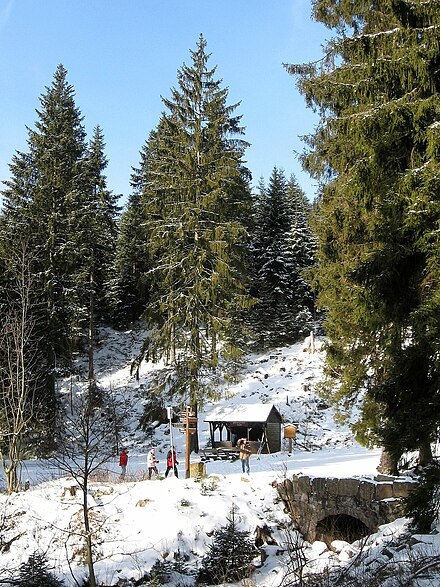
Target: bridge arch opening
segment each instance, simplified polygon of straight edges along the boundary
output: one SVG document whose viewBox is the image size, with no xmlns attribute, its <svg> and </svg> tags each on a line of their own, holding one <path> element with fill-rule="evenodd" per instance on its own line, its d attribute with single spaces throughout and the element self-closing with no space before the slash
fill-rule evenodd
<svg viewBox="0 0 440 587">
<path fill-rule="evenodd" d="M 336 515 L 331 515 L 324 518 L 317 523 L 316 528 L 315 539 L 323 541 L 330 547 L 332 540 L 342 540 L 351 543 L 367 536 L 371 533 L 367 526 L 359 519 L 349 515 L 341 514 Z"/>
</svg>

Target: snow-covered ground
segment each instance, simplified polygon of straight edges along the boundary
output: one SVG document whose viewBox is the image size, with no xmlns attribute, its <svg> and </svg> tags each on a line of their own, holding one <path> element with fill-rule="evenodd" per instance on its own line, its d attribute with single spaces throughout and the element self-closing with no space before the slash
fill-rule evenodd
<svg viewBox="0 0 440 587">
<path fill-rule="evenodd" d="M 294 473 L 338 477 L 375 474 L 379 459 L 379 450 L 366 450 L 354 441 L 348 429 L 333 422 L 331 410 L 317 397 L 315 388 L 321 377 L 324 356 L 321 340 L 316 341 L 316 353 L 309 353 L 307 342 L 250 357 L 240 382 L 224 391 L 226 397 L 215 404 L 271 403 L 275 405 L 286 421 L 298 424 L 297 442 L 290 454 L 286 443 L 280 453 L 250 457 L 250 476 L 242 476 L 240 461 L 210 461 L 206 464 L 207 478 L 203 480 L 184 479 L 184 435 L 174 428 L 173 438 L 179 461 L 179 478 L 145 480 L 147 452 L 152 446 L 156 447 L 160 473 L 164 472 L 170 439 L 168 425 L 156 426 L 153 435 L 147 437 L 137 425 L 137 418 L 142 411 L 141 395 L 147 384 L 153 365 L 143 363 L 138 381 L 130 373 L 130 365 L 139 348 L 142 333 L 135 330 L 124 333 L 102 330 L 102 341 L 95 358 L 98 382 L 128 400 L 132 415 L 121 443 L 130 448 L 126 482 L 120 482 L 117 455 L 109 465 L 107 478 L 91 483 L 89 502 L 92 509 L 97 577 L 100 585 L 130 584 L 123 581 L 138 580 L 157 560 L 168 561 L 184 560 L 190 568 L 196 568 L 210 543 L 213 531 L 224 525 L 233 505 L 237 508 L 241 529 L 253 532 L 257 526 L 268 525 L 279 546 L 268 549 L 269 558 L 253 573 L 254 586 L 278 587 L 283 580 L 288 560 L 283 548 L 289 521 L 272 483 Z M 74 497 L 64 490 L 68 483 L 42 461 L 24 462 L 23 478 L 30 480 L 30 490 L 11 496 L 0 494 L 0 577 L 6 577 L 34 552 L 45 553 L 54 572 L 69 585 L 76 585 L 72 573 L 80 584 L 86 574 L 81 526 L 82 498 L 79 491 Z M 361 546 L 342 544 L 331 553 L 322 543 L 304 546 L 314 566 L 347 561 Z M 380 561 L 378 549 L 392 540 L 405 530 L 405 520 L 398 520 L 369 539 L 370 556 Z M 209 403 L 199 415 L 200 442 L 202 448 L 208 443 L 209 431 L 203 417 L 214 407 Z M 440 552 L 440 545 L 434 536 L 426 537 L 413 547 Z M 69 381 L 61 382 L 61 391 L 81 386 L 80 381 Z M 169 584 L 192 585 L 194 577 L 180 577 Z M 434 585 L 421 580 L 408 585 Z M 193 453 L 191 462 L 198 459 Z"/>
</svg>

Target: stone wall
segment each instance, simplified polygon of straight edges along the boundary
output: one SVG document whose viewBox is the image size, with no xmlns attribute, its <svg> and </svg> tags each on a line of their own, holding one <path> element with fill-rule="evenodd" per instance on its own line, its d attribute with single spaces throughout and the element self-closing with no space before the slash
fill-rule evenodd
<svg viewBox="0 0 440 587">
<path fill-rule="evenodd" d="M 392 477 L 381 475 L 375 477 L 355 478 L 320 478 L 303 475 L 295 476 L 291 478 L 286 478 L 283 482 L 274 484 L 288 511 L 299 530 L 306 540 L 313 542 L 316 537 L 316 525 L 329 516 L 348 515 L 361 521 L 371 533 L 376 531 L 379 525 L 391 522 L 402 515 L 402 498 L 406 497 L 417 483 L 407 478 Z"/>
</svg>

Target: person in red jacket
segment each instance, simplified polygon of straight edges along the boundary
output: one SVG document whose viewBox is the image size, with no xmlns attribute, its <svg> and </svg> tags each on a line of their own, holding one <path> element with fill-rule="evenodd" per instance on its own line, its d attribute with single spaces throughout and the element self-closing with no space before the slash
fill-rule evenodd
<svg viewBox="0 0 440 587">
<path fill-rule="evenodd" d="M 175 477 L 178 478 L 178 473 L 177 466 L 178 462 L 176 459 L 176 451 L 173 449 L 168 451 L 167 458 L 167 468 L 165 474 L 166 478 L 169 472 L 173 467 Z"/>
<path fill-rule="evenodd" d="M 120 479 L 123 481 L 125 479 L 126 469 L 128 462 L 128 451 L 126 448 L 122 448 L 119 458 L 119 464 L 121 468 L 121 474 Z"/>
</svg>

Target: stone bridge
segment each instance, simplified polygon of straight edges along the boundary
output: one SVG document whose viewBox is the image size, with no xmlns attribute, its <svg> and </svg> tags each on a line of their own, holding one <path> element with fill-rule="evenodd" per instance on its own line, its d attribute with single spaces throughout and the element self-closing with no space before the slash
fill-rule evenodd
<svg viewBox="0 0 440 587">
<path fill-rule="evenodd" d="M 373 477 L 351 478 L 321 478 L 302 475 L 294 476 L 279 483 L 274 481 L 274 485 L 301 534 L 309 542 L 339 538 L 351 542 L 376 531 L 380 525 L 388 523 L 402 516 L 402 500 L 416 487 L 416 482 L 407 477 L 403 478 L 380 475 Z"/>
</svg>

